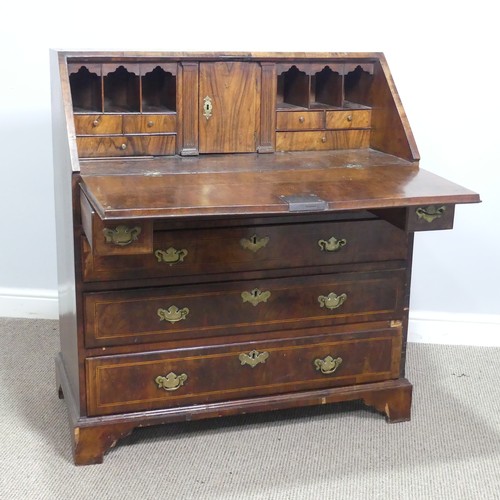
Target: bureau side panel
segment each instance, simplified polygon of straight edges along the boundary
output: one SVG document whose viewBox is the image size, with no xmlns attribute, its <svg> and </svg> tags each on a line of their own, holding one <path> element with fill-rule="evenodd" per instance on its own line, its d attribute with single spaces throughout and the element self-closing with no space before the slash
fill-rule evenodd
<svg viewBox="0 0 500 500">
<path fill-rule="evenodd" d="M 405 287 L 406 291 L 404 299 L 403 309 L 402 340 L 401 360 L 400 369 L 400 376 L 402 379 L 405 375 L 406 361 L 407 335 L 408 333 L 409 319 L 410 296 L 411 286 L 412 264 L 413 253 L 414 233 L 408 233 L 407 252 L 407 259 L 406 280 Z"/>
<path fill-rule="evenodd" d="M 381 58 L 374 66 L 374 79 L 369 100 L 372 107 L 372 131 L 370 139 L 370 147 L 411 161 L 419 161 L 419 153 L 403 107 L 385 59 Z"/>
<path fill-rule="evenodd" d="M 56 221 L 56 234 L 59 306 L 60 345 L 64 366 L 75 401 L 79 401 L 79 382 L 76 309 L 75 292 L 75 256 L 73 232 L 72 169 L 72 157 L 71 146 L 68 140 L 70 121 L 66 115 L 65 103 L 69 102 L 70 98 L 68 85 L 62 85 L 68 78 L 66 65 L 63 56 L 53 50 L 51 54 L 52 123 L 54 178 L 55 203 Z"/>
</svg>

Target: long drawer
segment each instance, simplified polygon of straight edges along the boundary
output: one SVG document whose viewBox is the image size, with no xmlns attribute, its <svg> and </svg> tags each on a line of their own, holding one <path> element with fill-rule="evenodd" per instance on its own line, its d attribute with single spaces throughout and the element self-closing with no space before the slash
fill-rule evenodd
<svg viewBox="0 0 500 500">
<path fill-rule="evenodd" d="M 406 273 L 402 269 L 382 272 L 324 275 L 234 282 L 120 291 L 90 293 L 84 294 L 85 339 L 86 347 L 120 345 L 265 331 L 389 319 L 401 317 Z"/>
<path fill-rule="evenodd" d="M 315 131 L 302 131 L 280 132 L 276 132 L 276 151 L 309 151 L 332 150 L 368 148 L 370 144 L 370 129 L 358 129 L 356 130 L 337 130 Z"/>
<path fill-rule="evenodd" d="M 125 255 L 99 256 L 92 252 L 87 242 L 83 240 L 82 247 L 84 281 L 94 281 L 179 276 L 290 268 L 407 259 L 407 241 L 405 232 L 382 220 L 367 220 L 363 221 L 331 222 L 210 229 L 154 231 L 152 249 L 147 255 Z"/>
<path fill-rule="evenodd" d="M 386 380 L 398 377 L 401 352 L 401 327 L 368 331 L 369 324 L 364 331 L 345 335 L 329 334 L 327 328 L 322 329 L 321 335 L 309 336 L 298 336 L 286 339 L 230 344 L 186 350 L 174 350 L 136 354 L 87 358 L 86 364 L 88 415 L 93 416 L 135 411 L 148 410 L 255 396 Z"/>
<path fill-rule="evenodd" d="M 143 134 L 141 135 L 92 136 L 80 136 L 76 138 L 79 156 L 88 158 L 114 156 L 172 155 L 175 153 L 176 138 L 176 134 Z"/>
</svg>

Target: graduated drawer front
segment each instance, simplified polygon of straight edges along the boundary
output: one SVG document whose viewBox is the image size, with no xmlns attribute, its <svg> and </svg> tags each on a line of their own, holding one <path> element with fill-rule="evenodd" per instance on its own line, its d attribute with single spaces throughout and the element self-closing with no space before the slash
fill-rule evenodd
<svg viewBox="0 0 500 500">
<path fill-rule="evenodd" d="M 370 130 L 328 130 L 324 131 L 309 131 L 287 132 L 276 132 L 276 151 L 302 151 L 333 150 L 350 149 L 365 148 L 369 147 L 370 137 Z"/>
<path fill-rule="evenodd" d="M 277 111 L 277 130 L 303 130 L 320 129 L 324 128 L 324 112 L 320 111 Z"/>
<path fill-rule="evenodd" d="M 164 351 L 139 354 L 87 358 L 86 363 L 88 414 L 94 416 L 125 412 L 157 409 L 279 393 L 380 381 L 398 377 L 401 352 L 401 327 L 343 335 L 320 335 L 301 337 L 302 332 L 294 332 L 294 338 L 208 347 L 189 350 Z M 320 331 L 327 334 L 327 328 Z"/>
<path fill-rule="evenodd" d="M 161 155 L 171 155 L 175 154 L 176 135 L 129 135 L 127 136 L 95 136 L 77 137 L 77 148 L 80 157 L 130 156 Z"/>
<path fill-rule="evenodd" d="M 92 293 L 84 294 L 85 330 L 86 347 L 136 344 L 141 343 L 285 329 L 391 319 L 402 315 L 405 277 L 405 270 L 311 276 L 184 286 L 151 289 Z"/>
<path fill-rule="evenodd" d="M 165 115 L 157 114 L 143 115 L 123 115 L 123 131 L 125 134 L 144 133 L 176 133 L 176 114 L 169 114 Z"/>
<path fill-rule="evenodd" d="M 334 222 L 213 229 L 158 231 L 153 232 L 153 251 L 148 254 L 133 256 L 96 256 L 84 243 L 83 254 L 83 271 L 85 280 L 135 279 L 145 277 L 162 277 L 302 267 L 407 259 L 407 241 L 405 232 L 382 220 Z"/>
<path fill-rule="evenodd" d="M 75 114 L 74 116 L 75 130 L 77 135 L 95 135 L 122 134 L 122 115 L 115 115 L 93 114 L 83 115 Z"/>
<path fill-rule="evenodd" d="M 369 128 L 371 125 L 371 110 L 348 110 L 344 111 L 326 111 L 326 129 L 338 129 L 361 128 Z"/>
</svg>

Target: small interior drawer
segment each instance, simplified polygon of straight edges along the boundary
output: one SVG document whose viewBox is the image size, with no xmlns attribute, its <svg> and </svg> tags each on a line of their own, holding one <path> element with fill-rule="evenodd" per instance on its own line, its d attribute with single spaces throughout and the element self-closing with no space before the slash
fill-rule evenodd
<svg viewBox="0 0 500 500">
<path fill-rule="evenodd" d="M 371 110 L 344 110 L 336 111 L 326 111 L 326 129 L 339 129 L 362 128 L 369 128 L 371 125 Z"/>
<path fill-rule="evenodd" d="M 92 114 L 75 114 L 74 116 L 75 130 L 77 135 L 120 134 L 122 133 L 122 115 Z"/>
<path fill-rule="evenodd" d="M 176 133 L 176 114 L 145 114 L 143 115 L 123 115 L 123 131 L 125 134 L 148 133 Z"/>
<path fill-rule="evenodd" d="M 404 269 L 370 273 L 357 273 L 254 280 L 211 284 L 176 286 L 146 289 L 88 293 L 84 295 L 85 331 L 86 347 L 134 344 L 192 338 L 212 337 L 220 335 L 270 331 L 284 329 L 390 319 L 402 315 L 405 275 Z"/>
<path fill-rule="evenodd" d="M 307 130 L 320 129 L 324 128 L 324 112 L 320 111 L 309 111 L 306 110 L 302 111 L 277 111 L 277 130 Z"/>
<path fill-rule="evenodd" d="M 369 330 L 370 324 L 364 326 L 365 330 L 347 334 L 329 334 L 330 329 L 325 328 L 316 330 L 317 335 L 304 337 L 305 331 L 295 331 L 287 338 L 240 343 L 234 343 L 188 350 L 179 349 L 138 354 L 97 357 L 86 359 L 88 403 L 88 414 L 95 416 L 131 411 L 147 410 L 277 393 L 364 383 L 398 378 L 401 353 L 401 327 Z"/>
<path fill-rule="evenodd" d="M 152 222 L 147 220 L 135 221 L 123 221 L 112 223 L 103 221 L 94 210 L 84 193 L 80 192 L 80 204 L 83 230 L 93 253 L 97 255 L 107 256 L 130 255 L 147 254 L 152 252 L 153 238 L 153 227 Z"/>
</svg>

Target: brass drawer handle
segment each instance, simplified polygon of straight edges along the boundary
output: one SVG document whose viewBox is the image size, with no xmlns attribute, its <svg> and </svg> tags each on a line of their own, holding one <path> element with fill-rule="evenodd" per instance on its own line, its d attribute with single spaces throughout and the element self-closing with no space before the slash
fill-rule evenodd
<svg viewBox="0 0 500 500">
<path fill-rule="evenodd" d="M 347 298 L 347 294 L 343 293 L 338 295 L 332 292 L 326 296 L 320 295 L 318 298 L 318 302 L 320 303 L 320 307 L 325 307 L 331 310 L 335 309 L 341 306 L 345 302 Z"/>
<path fill-rule="evenodd" d="M 339 357 L 335 358 L 329 355 L 323 359 L 318 358 L 314 360 L 314 364 L 316 368 L 316 370 L 320 370 L 322 374 L 330 374 L 334 373 L 341 364 L 343 360 Z"/>
<path fill-rule="evenodd" d="M 352 122 L 353 119 L 352 115 L 348 115 L 346 118 L 346 119 L 348 122 Z"/>
<path fill-rule="evenodd" d="M 339 250 L 347 244 L 347 240 L 345 239 L 337 239 L 333 236 L 328 240 L 324 240 L 322 239 L 318 240 L 318 244 L 321 250 L 322 251 L 331 252 L 335 252 Z"/>
<path fill-rule="evenodd" d="M 151 128 L 152 127 L 154 126 L 154 121 L 150 120 L 147 123 L 147 127 Z"/>
<path fill-rule="evenodd" d="M 159 389 L 163 389 L 166 391 L 174 391 L 178 389 L 183 386 L 188 377 L 185 373 L 178 375 L 170 371 L 166 376 L 158 376 L 154 379 Z"/>
<path fill-rule="evenodd" d="M 119 246 L 126 246 L 132 243 L 137 240 L 141 231 L 141 227 L 137 226 L 131 228 L 125 225 L 120 225 L 115 228 L 116 229 L 104 228 L 103 231 L 106 243 L 113 244 Z"/>
<path fill-rule="evenodd" d="M 444 206 L 437 207 L 433 206 L 429 206 L 427 207 L 420 207 L 416 209 L 416 214 L 419 219 L 423 219 L 429 223 L 431 223 L 435 220 L 442 217 L 446 211 L 446 207 Z"/>
<path fill-rule="evenodd" d="M 213 107 L 211 98 L 208 96 L 206 96 L 203 101 L 203 115 L 207 120 L 207 122 L 212 115 L 212 113 Z"/>
<path fill-rule="evenodd" d="M 248 239 L 244 238 L 240 239 L 240 244 L 242 248 L 247 249 L 255 253 L 262 248 L 266 246 L 269 241 L 269 237 L 259 237 L 255 234 Z"/>
<path fill-rule="evenodd" d="M 300 123 L 304 123 L 305 120 L 304 116 L 300 116 L 299 119 L 299 121 Z"/>
<path fill-rule="evenodd" d="M 100 123 L 99 119 L 95 119 L 92 124 L 94 126 L 92 127 L 97 127 Z"/>
<path fill-rule="evenodd" d="M 258 289 L 254 289 L 249 292 L 245 291 L 241 293 L 242 303 L 249 302 L 254 306 L 258 306 L 257 305 L 262 302 L 266 302 L 271 296 L 271 291 L 262 291 Z"/>
<path fill-rule="evenodd" d="M 269 353 L 265 351 L 261 352 L 254 350 L 248 353 L 242 353 L 238 356 L 242 366 L 247 365 L 253 368 L 260 363 L 265 363 L 269 356 Z"/>
<path fill-rule="evenodd" d="M 121 150 L 125 150 L 127 148 L 127 144 L 123 143 L 122 143 L 120 147 Z"/>
<path fill-rule="evenodd" d="M 157 249 L 154 253 L 159 263 L 163 262 L 167 263 L 171 266 L 178 263 L 183 262 L 188 253 L 187 249 L 182 249 L 178 250 L 172 247 L 165 250 Z"/>
<path fill-rule="evenodd" d="M 186 319 L 189 312 L 189 308 L 185 307 L 181 309 L 174 305 L 171 305 L 168 309 L 158 308 L 157 313 L 161 321 L 167 321 L 173 324 L 179 321 Z"/>
</svg>

